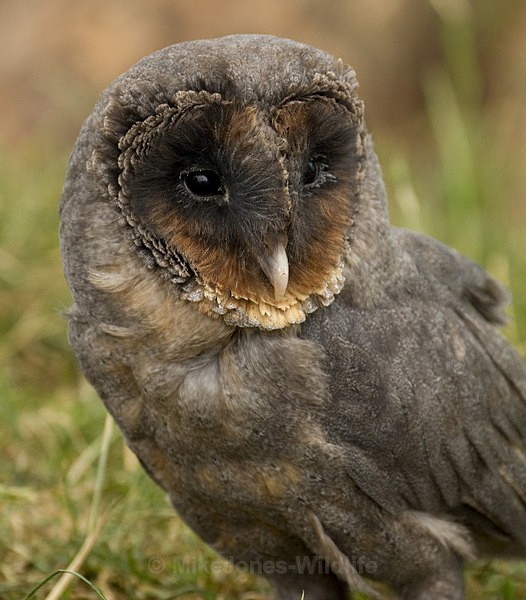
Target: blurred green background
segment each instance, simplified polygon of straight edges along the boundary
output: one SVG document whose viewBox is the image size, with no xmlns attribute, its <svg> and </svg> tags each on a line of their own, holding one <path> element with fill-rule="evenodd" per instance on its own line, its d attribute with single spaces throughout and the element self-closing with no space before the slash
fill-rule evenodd
<svg viewBox="0 0 526 600">
<path fill-rule="evenodd" d="M 0 0 L 0 409 L 0 599 L 22 599 L 39 581 L 78 558 L 75 566 L 111 599 L 190 598 L 260 599 L 267 596 L 266 584 L 245 573 L 234 573 L 180 523 L 158 489 L 148 481 L 114 429 L 104 428 L 105 412 L 93 391 L 81 378 L 66 339 L 66 324 L 61 314 L 71 301 L 61 271 L 57 234 L 57 210 L 67 159 L 83 118 L 89 113 L 99 92 L 119 74 L 148 52 L 179 41 L 242 32 L 270 33 L 310 43 L 341 57 L 356 68 L 370 129 L 373 133 L 388 187 L 393 222 L 431 234 L 480 262 L 511 289 L 514 299 L 506 334 L 523 353 L 526 339 L 526 2 L 520 0 L 252 0 L 245 2 L 203 0 Z M 491 561 L 470 567 L 467 578 L 468 599 L 526 599 L 526 566 Z M 62 593 L 55 578 L 36 593 L 36 597 L 97 598 L 96 592 L 79 579 Z"/>
</svg>

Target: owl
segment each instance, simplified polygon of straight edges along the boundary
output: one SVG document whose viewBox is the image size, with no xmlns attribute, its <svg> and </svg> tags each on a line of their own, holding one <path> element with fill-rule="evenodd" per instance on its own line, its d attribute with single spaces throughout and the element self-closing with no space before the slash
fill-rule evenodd
<svg viewBox="0 0 526 600">
<path fill-rule="evenodd" d="M 466 561 L 483 556 L 523 557 L 526 549 L 526 366 L 497 330 L 508 297 L 499 284 L 474 263 L 434 240 L 390 225 L 381 173 L 365 123 L 354 71 L 340 60 L 306 45 L 269 36 L 238 35 L 174 45 L 144 58 L 104 90 L 81 131 L 71 157 L 61 203 L 61 252 L 74 303 L 69 313 L 69 338 L 81 367 L 151 478 L 166 491 L 176 511 L 202 539 L 234 564 L 248 564 L 266 574 L 278 599 L 338 600 L 355 591 L 380 599 L 379 581 L 405 600 L 460 600 L 463 596 L 462 567 Z"/>
</svg>

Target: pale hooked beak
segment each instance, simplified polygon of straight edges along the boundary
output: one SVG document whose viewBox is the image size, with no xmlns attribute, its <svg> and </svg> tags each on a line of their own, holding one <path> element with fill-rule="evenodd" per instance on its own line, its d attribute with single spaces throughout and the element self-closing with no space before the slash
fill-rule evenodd
<svg viewBox="0 0 526 600">
<path fill-rule="evenodd" d="M 259 257 L 259 262 L 263 271 L 274 288 L 275 301 L 279 301 L 283 299 L 285 295 L 289 278 L 289 265 L 286 251 L 287 237 L 283 234 L 276 237 L 275 243 L 267 249 L 264 255 Z"/>
</svg>

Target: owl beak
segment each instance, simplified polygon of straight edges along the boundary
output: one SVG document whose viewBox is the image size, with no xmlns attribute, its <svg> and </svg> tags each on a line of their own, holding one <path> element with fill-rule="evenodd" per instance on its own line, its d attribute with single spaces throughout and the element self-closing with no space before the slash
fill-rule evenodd
<svg viewBox="0 0 526 600">
<path fill-rule="evenodd" d="M 287 240 L 285 235 L 279 235 L 272 245 L 267 246 L 267 250 L 259 259 L 260 264 L 263 271 L 274 288 L 275 301 L 280 301 L 284 298 L 288 284 L 289 274 L 289 265 L 286 250 L 286 246 Z"/>
</svg>

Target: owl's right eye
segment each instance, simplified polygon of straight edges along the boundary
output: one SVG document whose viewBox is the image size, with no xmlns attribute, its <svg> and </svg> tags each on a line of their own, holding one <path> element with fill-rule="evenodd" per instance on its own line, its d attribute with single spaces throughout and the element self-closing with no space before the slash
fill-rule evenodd
<svg viewBox="0 0 526 600">
<path fill-rule="evenodd" d="M 189 193 L 195 196 L 202 197 L 209 197 L 223 195 L 224 191 L 220 175 L 216 171 L 205 169 L 200 169 L 198 170 L 186 171 L 182 173 L 180 177 L 183 184 Z"/>
</svg>

